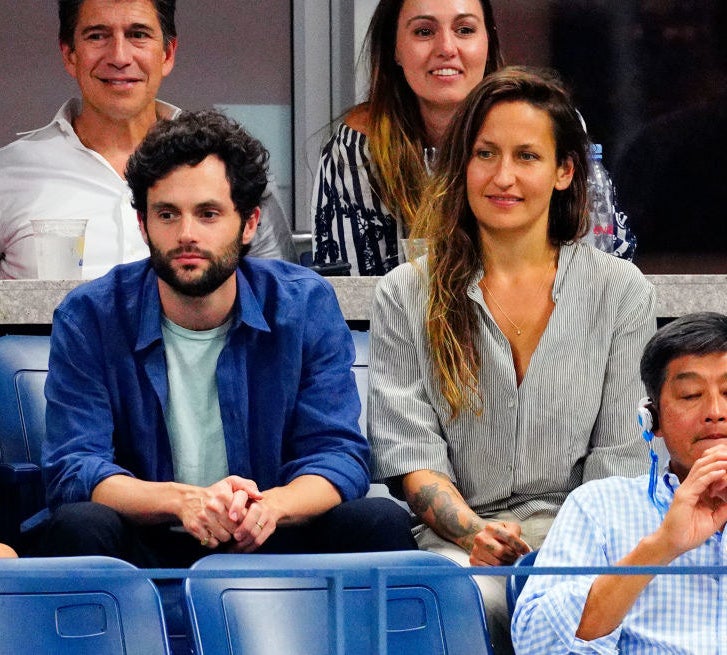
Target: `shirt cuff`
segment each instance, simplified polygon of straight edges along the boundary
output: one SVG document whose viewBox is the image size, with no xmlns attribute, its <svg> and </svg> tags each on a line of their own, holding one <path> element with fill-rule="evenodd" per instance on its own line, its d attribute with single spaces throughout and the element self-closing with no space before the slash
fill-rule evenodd
<svg viewBox="0 0 727 655">
<path fill-rule="evenodd" d="M 621 631 L 621 625 L 610 633 L 596 639 L 587 641 L 580 639 L 575 636 L 582 617 L 583 611 L 588 594 L 593 583 L 593 578 L 579 580 L 550 592 L 542 599 L 548 598 L 551 602 L 544 602 L 544 612 L 545 618 L 568 649 L 569 653 L 580 655 L 613 655 L 619 652 L 618 647 Z"/>
</svg>

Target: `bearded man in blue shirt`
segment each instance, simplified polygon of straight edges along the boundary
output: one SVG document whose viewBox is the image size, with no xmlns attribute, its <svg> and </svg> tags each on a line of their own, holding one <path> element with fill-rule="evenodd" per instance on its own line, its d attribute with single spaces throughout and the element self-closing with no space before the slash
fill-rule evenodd
<svg viewBox="0 0 727 655">
<path fill-rule="evenodd" d="M 671 460 L 660 474 L 653 449 L 651 475 L 632 479 L 613 477 L 587 483 L 570 494 L 559 513 L 537 557 L 537 566 L 668 566 L 672 567 L 725 566 L 727 559 L 723 530 L 727 517 L 727 316 L 714 313 L 686 315 L 661 328 L 646 345 L 641 362 L 641 376 L 652 401 L 646 398 L 638 413 L 645 437 L 650 443 L 655 435 L 663 439 Z M 600 653 L 722 653 L 727 642 L 725 577 L 717 575 L 622 575 L 578 576 L 530 576 L 519 599 L 513 619 L 513 638 L 517 653 Z"/>
<path fill-rule="evenodd" d="M 110 273 L 71 292 L 54 314 L 47 386 L 47 438 L 43 448 L 43 471 L 52 518 L 43 540 L 43 555 L 106 554 L 143 566 L 186 566 L 209 552 L 341 552 L 415 548 L 405 511 L 391 500 L 362 498 L 369 488 L 368 446 L 357 425 L 360 405 L 351 369 L 355 351 L 331 286 L 316 274 L 289 263 L 243 257 L 258 225 L 260 198 L 267 184 L 265 148 L 239 126 L 216 112 L 197 112 L 157 123 L 131 158 L 126 171 L 142 235 L 151 250 L 149 260 L 115 267 Z"/>
</svg>

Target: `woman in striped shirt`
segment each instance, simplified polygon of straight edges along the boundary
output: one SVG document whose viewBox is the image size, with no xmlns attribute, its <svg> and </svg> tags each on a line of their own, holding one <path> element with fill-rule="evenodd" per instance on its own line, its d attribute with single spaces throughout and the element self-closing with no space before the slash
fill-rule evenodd
<svg viewBox="0 0 727 655">
<path fill-rule="evenodd" d="M 633 265 L 577 241 L 586 229 L 586 135 L 568 94 L 555 77 L 528 69 L 506 68 L 487 77 L 461 105 L 445 138 L 429 203 L 425 202 L 413 235 L 429 235 L 429 255 L 386 275 L 377 288 L 372 317 L 368 416 L 374 475 L 407 501 L 421 521 L 416 537 L 420 547 L 442 553 L 463 564 L 486 565 L 508 564 L 531 548 L 538 548 L 566 495 L 583 481 L 615 474 L 637 475 L 645 470 L 648 459 L 633 414 L 643 392 L 637 365 L 643 346 L 655 329 L 653 288 Z M 480 580 L 491 633 L 500 653 L 511 653 L 503 579 L 483 576 Z"/>
</svg>

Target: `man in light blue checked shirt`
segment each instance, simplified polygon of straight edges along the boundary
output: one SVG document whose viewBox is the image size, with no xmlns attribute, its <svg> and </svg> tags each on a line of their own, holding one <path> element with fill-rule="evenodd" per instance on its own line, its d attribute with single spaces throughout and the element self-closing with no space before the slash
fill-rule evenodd
<svg viewBox="0 0 727 655">
<path fill-rule="evenodd" d="M 538 556 L 537 566 L 726 566 L 727 547 L 721 533 L 727 518 L 727 317 L 713 312 L 687 315 L 663 327 L 647 344 L 641 362 L 641 377 L 651 398 L 640 411 L 645 438 L 662 437 L 671 459 L 659 476 L 655 456 L 651 475 L 633 479 L 614 477 L 590 482 L 572 492 L 559 513 Z M 602 576 L 531 576 L 518 601 L 513 619 L 513 637 L 516 653 L 555 655 L 559 653 L 672 653 L 687 654 L 727 653 L 727 578 L 712 575 Z"/>
</svg>

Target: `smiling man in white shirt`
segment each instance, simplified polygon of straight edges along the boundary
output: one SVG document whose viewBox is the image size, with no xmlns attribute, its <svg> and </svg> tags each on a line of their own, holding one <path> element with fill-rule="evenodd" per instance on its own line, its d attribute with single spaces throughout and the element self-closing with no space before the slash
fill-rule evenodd
<svg viewBox="0 0 727 655">
<path fill-rule="evenodd" d="M 177 46 L 174 0 L 59 0 L 59 41 L 65 69 L 77 82 L 82 98 L 66 101 L 49 125 L 29 133 L 0 150 L 0 278 L 36 277 L 36 260 L 30 218 L 61 219 L 88 218 L 83 277 L 99 277 L 116 264 L 143 259 L 148 252 L 140 234 L 124 175 L 127 159 L 158 119 L 174 117 L 180 110 L 155 98 L 162 81 L 173 69 Z M 262 200 L 260 226 L 249 255 L 296 260 L 289 226 L 275 196 L 268 190 Z"/>
</svg>

